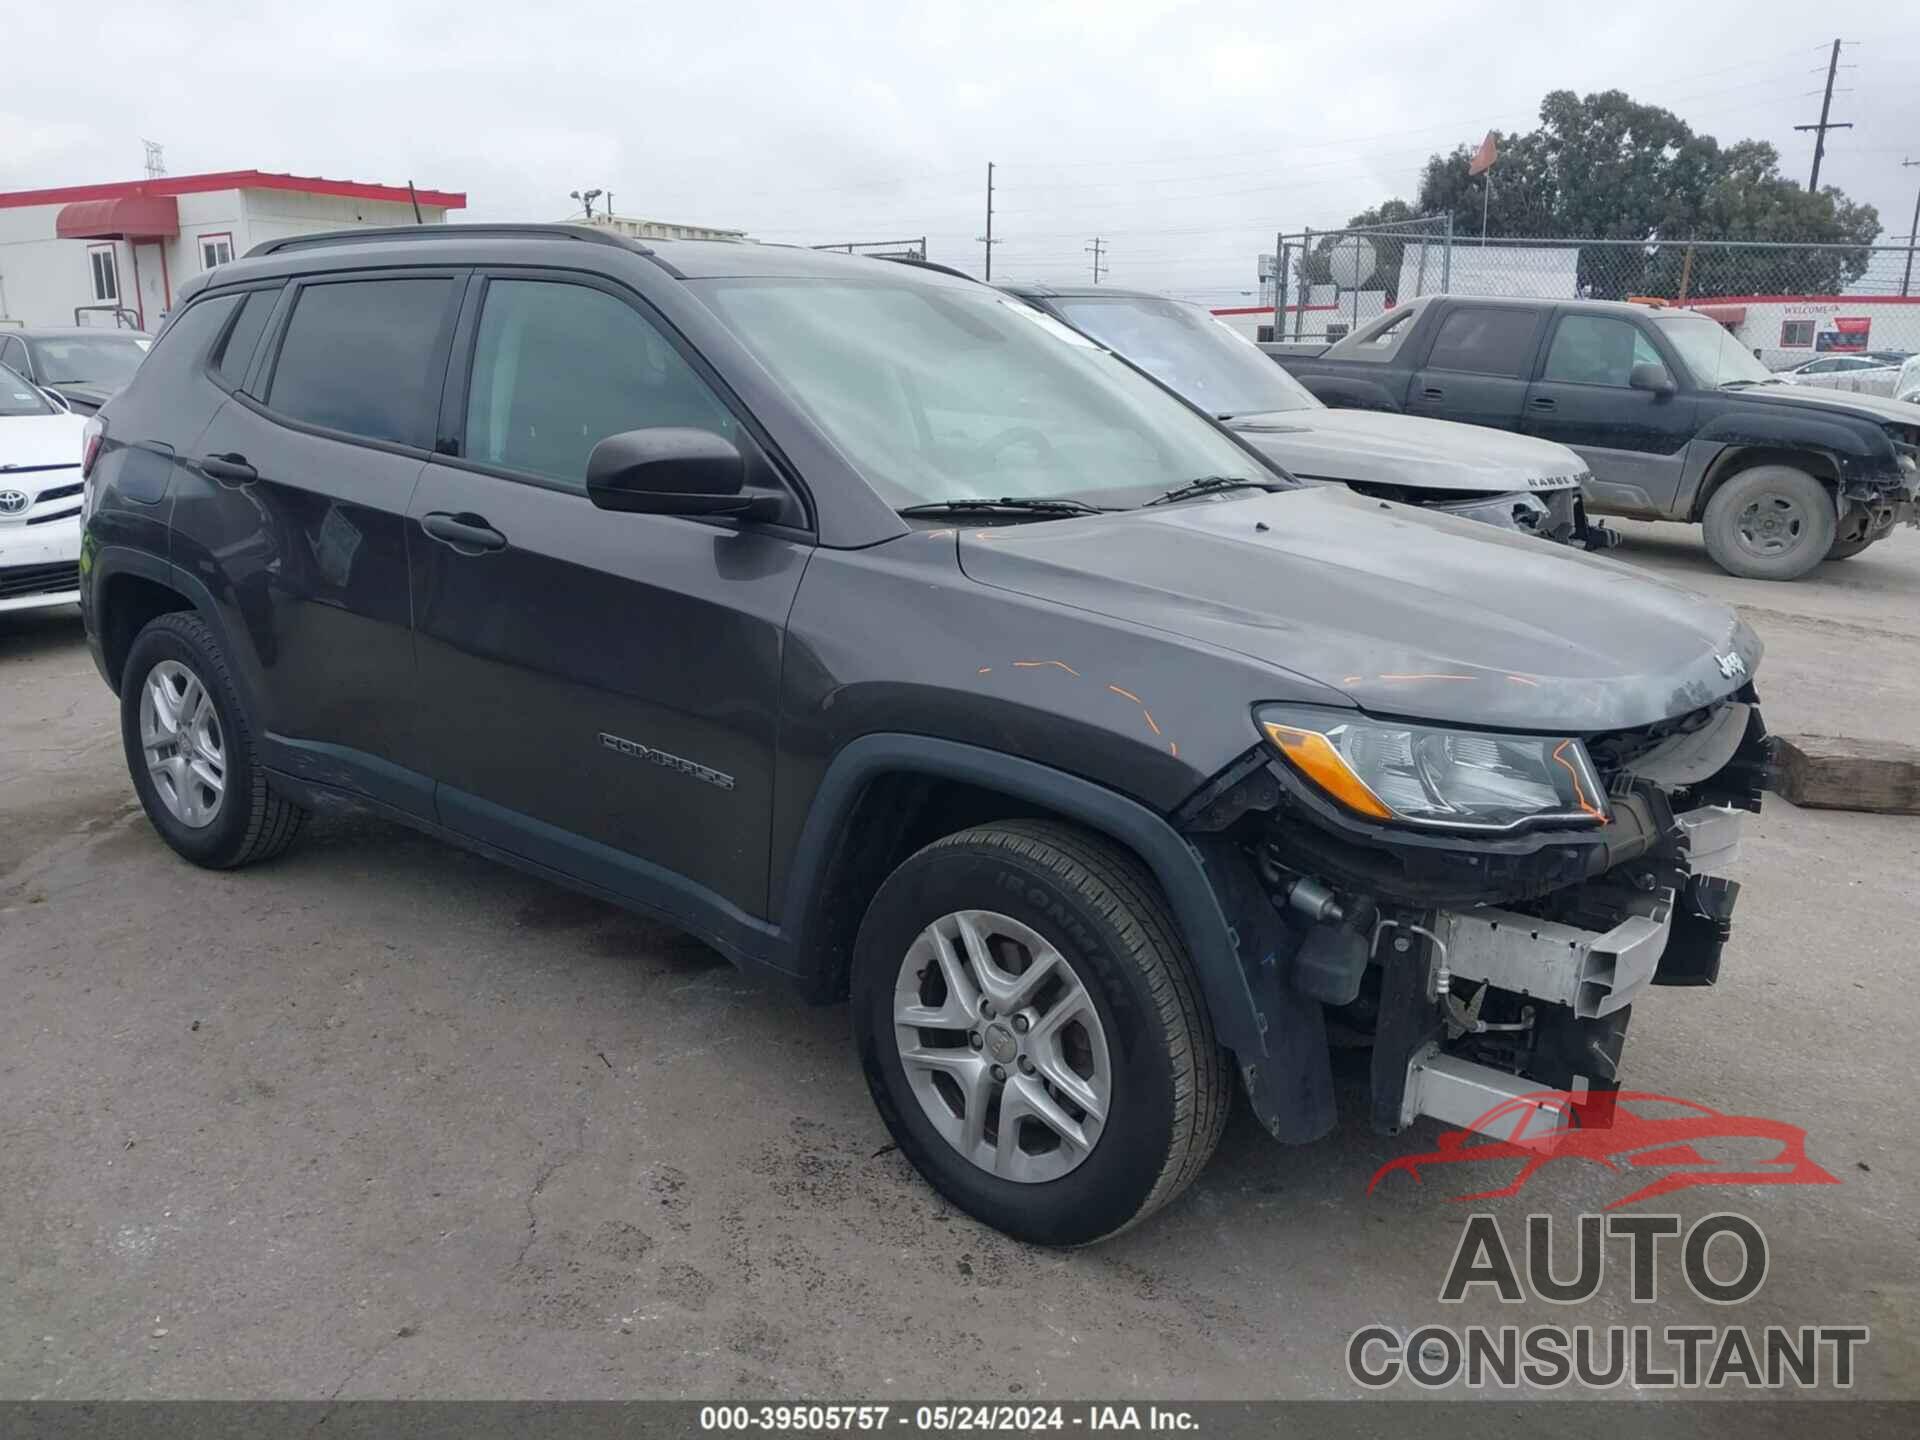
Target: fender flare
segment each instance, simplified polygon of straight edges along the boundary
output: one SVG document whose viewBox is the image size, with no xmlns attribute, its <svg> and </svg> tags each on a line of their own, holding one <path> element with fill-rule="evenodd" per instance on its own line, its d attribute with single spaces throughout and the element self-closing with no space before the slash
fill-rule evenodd
<svg viewBox="0 0 1920 1440">
<path fill-rule="evenodd" d="M 1840 414 L 1755 414 L 1743 412 L 1716 417 L 1702 426 L 1690 444 L 1685 474 L 1675 508 L 1696 522 L 1703 518 L 1706 503 L 1738 464 L 1743 454 L 1758 450 L 1818 457 L 1830 465 L 1842 490 L 1848 482 L 1870 475 L 1882 459 L 1890 471 L 1898 462 L 1891 441 L 1862 418 Z"/>
<path fill-rule="evenodd" d="M 804 937 L 818 933 L 820 907 L 827 899 L 821 875 L 833 856 L 837 834 L 867 784 L 886 774 L 900 773 L 952 780 L 994 789 L 1060 814 L 1128 848 L 1152 872 L 1164 892 L 1192 956 L 1218 1040 L 1245 1059 L 1265 1058 L 1268 1049 L 1239 952 L 1239 943 L 1199 852 L 1155 811 L 1091 781 L 1033 761 L 958 742 L 908 734 L 880 733 L 855 738 L 837 753 L 816 790 L 798 840 L 780 915 L 799 922 L 789 934 L 799 955 L 805 952 Z"/>
<path fill-rule="evenodd" d="M 101 647 L 99 658 L 104 677 L 117 692 L 118 677 L 104 675 L 105 614 L 101 601 L 108 582 L 119 575 L 130 575 L 152 581 L 182 596 L 200 620 L 209 628 L 228 657 L 236 655 L 227 626 L 211 590 L 199 578 L 164 559 L 148 552 L 123 546 L 105 546 L 93 553 L 83 582 L 94 618 L 92 627 Z M 231 676 L 251 714 L 260 715 L 245 666 L 230 663 Z"/>
</svg>

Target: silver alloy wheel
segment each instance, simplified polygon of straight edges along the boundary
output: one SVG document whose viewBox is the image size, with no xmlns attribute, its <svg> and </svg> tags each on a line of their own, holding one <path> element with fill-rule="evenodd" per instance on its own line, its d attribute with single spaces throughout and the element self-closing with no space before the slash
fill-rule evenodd
<svg viewBox="0 0 1920 1440">
<path fill-rule="evenodd" d="M 1112 1070 L 1106 1036 L 1092 997 L 1067 960 L 1032 928 L 996 912 L 969 910 L 944 915 L 917 935 L 901 963 L 893 1001 L 896 1042 L 909 1085 L 933 1127 L 971 1163 L 1003 1179 L 1031 1184 L 1057 1179 L 1081 1165 L 1097 1144 L 1111 1110 Z"/>
<path fill-rule="evenodd" d="M 140 705 L 140 726 L 144 757 L 157 793 L 173 818 L 192 829 L 204 828 L 218 816 L 224 796 L 227 770 L 222 730 L 211 696 L 194 672 L 175 660 L 161 660 L 150 669 L 143 684 Z"/>
<path fill-rule="evenodd" d="M 1753 498 L 1738 516 L 1735 528 L 1741 547 L 1756 557 L 1773 557 L 1788 553 L 1800 543 L 1808 521 L 1798 501 L 1792 496 L 1768 490 Z"/>
</svg>

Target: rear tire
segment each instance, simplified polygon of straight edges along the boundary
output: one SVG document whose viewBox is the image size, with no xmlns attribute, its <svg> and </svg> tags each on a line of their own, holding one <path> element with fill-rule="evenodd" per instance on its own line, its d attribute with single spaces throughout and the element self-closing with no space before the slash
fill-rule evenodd
<svg viewBox="0 0 1920 1440">
<path fill-rule="evenodd" d="M 857 938 L 851 984 L 855 1039 L 873 1097 L 898 1146 L 935 1188 L 962 1210 L 1020 1240 L 1054 1246 L 1090 1244 L 1136 1224 L 1182 1191 L 1203 1168 L 1224 1130 L 1233 1088 L 1229 1058 L 1217 1044 L 1191 960 L 1152 876 L 1133 856 L 1102 840 L 1061 823 L 1020 820 L 975 827 L 932 844 L 901 864 L 876 893 Z M 1057 1024 L 1058 1008 L 1079 1011 L 1075 1044 L 1042 1053 Z M 1032 985 L 1031 998 L 1007 998 L 1030 973 L 1055 977 Z M 946 948 L 928 938 L 945 926 Z M 1007 1139 L 1000 1120 L 1013 1114 Z"/>
<path fill-rule="evenodd" d="M 131 778 L 148 817 L 159 835 L 181 856 L 208 869 L 234 868 L 278 856 L 293 842 L 308 812 L 271 790 L 255 750 L 254 733 L 221 650 L 204 621 L 189 611 L 160 615 L 138 634 L 130 647 L 120 689 L 123 741 Z"/>
<path fill-rule="evenodd" d="M 1760 465 L 1736 474 L 1715 492 L 1704 511 L 1703 532 L 1708 553 L 1723 570 L 1741 577 L 1772 580 L 1792 580 L 1806 574 L 1827 557 L 1834 544 L 1837 522 L 1834 503 L 1824 485 L 1806 472 L 1787 465 Z"/>
</svg>

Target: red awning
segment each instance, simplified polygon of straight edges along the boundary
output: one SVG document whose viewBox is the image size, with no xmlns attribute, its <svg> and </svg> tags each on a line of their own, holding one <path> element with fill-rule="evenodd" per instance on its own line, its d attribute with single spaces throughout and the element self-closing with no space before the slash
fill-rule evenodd
<svg viewBox="0 0 1920 1440">
<path fill-rule="evenodd" d="M 120 198 L 73 202 L 62 207 L 56 215 L 56 235 L 69 239 L 143 239 L 177 235 L 179 231 L 177 200 L 171 196 L 130 196 Z"/>
<path fill-rule="evenodd" d="M 1733 305 L 1695 304 L 1689 307 L 1725 326 L 1736 326 L 1744 322 L 1747 312 L 1746 307 Z"/>
</svg>

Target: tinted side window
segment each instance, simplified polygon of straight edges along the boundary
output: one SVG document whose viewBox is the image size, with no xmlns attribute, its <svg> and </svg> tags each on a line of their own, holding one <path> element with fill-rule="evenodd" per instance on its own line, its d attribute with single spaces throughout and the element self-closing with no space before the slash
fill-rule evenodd
<svg viewBox="0 0 1920 1440">
<path fill-rule="evenodd" d="M 19 373 L 24 377 L 29 369 L 24 343 L 15 337 L 0 336 L 0 365 L 5 365 Z"/>
<path fill-rule="evenodd" d="M 601 290 L 558 282 L 495 279 L 488 287 L 478 329 L 468 401 L 464 455 L 469 459 L 539 475 L 584 491 L 587 460 L 597 441 L 623 431 L 661 426 L 700 428 L 733 438 L 736 421 L 710 388 L 650 322 L 630 306 Z"/>
<path fill-rule="evenodd" d="M 1627 387 L 1634 364 L 1664 365 L 1660 355 L 1636 324 L 1624 320 L 1590 315 L 1563 316 L 1557 327 L 1542 377 L 1546 381 Z"/>
<path fill-rule="evenodd" d="M 1430 367 L 1519 378 L 1530 356 L 1536 323 L 1535 313 L 1526 310 L 1461 308 L 1451 310 L 1444 318 L 1427 363 Z"/>
<path fill-rule="evenodd" d="M 191 364 L 201 359 L 238 305 L 240 296 L 229 294 L 198 301 L 172 318 L 153 345 L 150 355 L 164 357 L 168 365 Z M 150 359 L 140 364 L 157 363 Z"/>
<path fill-rule="evenodd" d="M 453 283 L 448 277 L 323 283 L 304 287 L 296 301 L 274 370 L 267 404 L 290 418 L 360 436 L 426 448 L 430 445 L 442 374 L 434 361 Z"/>
<path fill-rule="evenodd" d="M 227 384 L 237 388 L 244 381 L 260 337 L 280 293 L 277 289 L 250 291 L 244 299 L 240 314 L 229 331 L 217 360 L 217 372 Z"/>
</svg>

